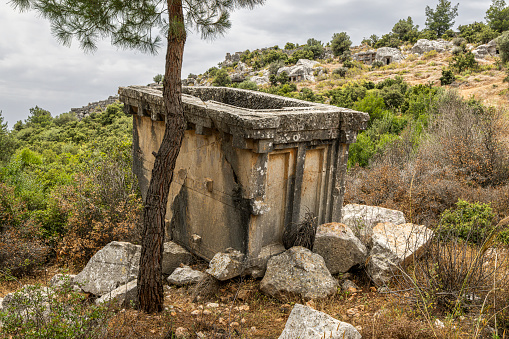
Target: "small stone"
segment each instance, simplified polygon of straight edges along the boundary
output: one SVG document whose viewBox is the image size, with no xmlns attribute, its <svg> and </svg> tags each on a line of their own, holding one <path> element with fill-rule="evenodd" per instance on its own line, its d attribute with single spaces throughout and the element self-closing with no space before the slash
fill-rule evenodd
<svg viewBox="0 0 509 339">
<path fill-rule="evenodd" d="M 246 319 L 244 318 L 242 318 L 240 322 L 242 323 L 240 324 L 245 324 L 246 323 Z"/>
<path fill-rule="evenodd" d="M 373 286 L 371 287 L 370 288 L 371 293 L 372 292 L 376 292 L 377 290 L 377 288 Z"/>
<path fill-rule="evenodd" d="M 444 323 L 438 319 L 435 319 L 434 325 L 436 326 L 434 327 L 441 329 L 445 327 Z"/>
<path fill-rule="evenodd" d="M 188 330 L 186 328 L 182 327 L 178 327 L 175 331 L 175 335 L 178 337 L 186 337 L 188 334 Z"/>
<path fill-rule="evenodd" d="M 254 326 L 253 325 L 250 329 L 250 332 L 255 333 L 257 330 L 258 329 Z"/>
<path fill-rule="evenodd" d="M 218 308 L 219 306 L 219 304 L 217 303 L 208 303 L 206 306 L 206 307 L 211 308 Z"/>
<path fill-rule="evenodd" d="M 191 312 L 191 315 L 196 316 L 200 315 L 202 312 L 201 310 L 195 310 Z"/>
<path fill-rule="evenodd" d="M 237 322 L 233 322 L 229 324 L 231 325 L 229 326 L 234 327 L 238 327 L 241 325 Z"/>
<path fill-rule="evenodd" d="M 356 316 L 354 315 L 358 312 L 357 309 L 353 308 L 351 308 L 346 311 L 347 315 L 351 317 Z"/>
<path fill-rule="evenodd" d="M 243 311 L 249 311 L 250 308 L 249 305 L 242 305 L 238 307 L 238 310 Z"/>
<path fill-rule="evenodd" d="M 203 313 L 205 315 L 210 315 L 213 313 L 209 310 L 204 310 Z"/>
</svg>

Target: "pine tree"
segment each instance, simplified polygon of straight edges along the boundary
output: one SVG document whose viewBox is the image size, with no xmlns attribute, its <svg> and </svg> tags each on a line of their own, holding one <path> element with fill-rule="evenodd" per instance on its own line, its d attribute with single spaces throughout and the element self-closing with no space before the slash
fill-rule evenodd
<svg viewBox="0 0 509 339">
<path fill-rule="evenodd" d="M 230 26 L 229 13 L 236 8 L 251 8 L 259 4 L 263 4 L 264 0 L 170 0 L 165 1 L 149 0 L 11 0 L 14 7 L 21 11 L 33 10 L 51 22 L 52 32 L 62 45 L 70 45 L 74 38 L 85 51 L 94 51 L 97 47 L 96 43 L 100 38 L 111 37 L 111 44 L 122 48 L 136 49 L 155 54 L 161 45 L 163 37 L 167 40 L 165 71 L 163 82 L 163 99 L 165 107 L 165 131 L 161 145 L 156 155 L 151 179 L 147 193 L 143 215 L 143 239 L 138 280 L 138 297 L 140 308 L 149 313 L 162 311 L 164 298 L 161 271 L 161 263 L 165 233 L 164 220 L 169 189 L 173 178 L 173 172 L 184 134 L 186 123 L 182 108 L 181 72 L 184 46 L 189 28 L 201 33 L 202 38 L 210 38 L 224 33 Z"/>
<path fill-rule="evenodd" d="M 458 15 L 458 11 L 459 3 L 452 7 L 450 1 L 443 0 L 439 0 L 435 10 L 428 6 L 427 5 L 425 10 L 426 16 L 426 28 L 437 33 L 437 36 L 440 37 L 449 29 L 454 25 L 454 18 Z"/>
</svg>

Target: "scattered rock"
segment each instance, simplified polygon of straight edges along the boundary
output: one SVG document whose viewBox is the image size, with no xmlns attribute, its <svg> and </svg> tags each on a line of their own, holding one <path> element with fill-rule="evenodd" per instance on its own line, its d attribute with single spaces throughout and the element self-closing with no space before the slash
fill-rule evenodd
<svg viewBox="0 0 509 339">
<path fill-rule="evenodd" d="M 363 263 L 367 256 L 367 249 L 353 233 L 349 227 L 340 223 L 329 223 L 318 226 L 314 246 L 313 252 L 318 254 L 323 257 L 326 265 L 331 274 L 343 273 L 348 271 L 352 266 Z"/>
<path fill-rule="evenodd" d="M 373 229 L 372 244 L 373 244 L 367 266 L 367 272 L 375 284 L 382 285 L 390 280 L 397 265 L 405 266 L 415 258 L 421 255 L 426 245 L 434 233 L 424 226 L 415 225 L 410 223 L 399 225 L 395 225 L 392 223 L 380 223 Z"/>
<path fill-rule="evenodd" d="M 269 79 L 269 72 L 268 70 L 264 70 L 262 76 L 255 75 L 250 78 L 249 80 L 253 82 L 257 85 L 260 86 L 264 85 L 269 84 L 270 80 Z"/>
<path fill-rule="evenodd" d="M 244 272 L 249 275 L 250 275 L 254 278 L 261 278 L 264 276 L 266 269 L 268 260 L 272 257 L 281 253 L 285 251 L 284 246 L 278 243 L 275 243 L 262 248 L 258 256 L 254 259 L 250 259 L 248 264 L 249 268 Z"/>
<path fill-rule="evenodd" d="M 319 62 L 306 59 L 299 59 L 295 66 L 290 66 L 278 68 L 277 75 L 279 75 L 284 72 L 286 72 L 288 76 L 291 81 L 304 81 L 306 80 L 311 81 L 315 81 L 314 72 L 315 68 L 313 67 L 319 64 Z"/>
<path fill-rule="evenodd" d="M 164 247 L 162 261 L 162 273 L 166 275 L 170 274 L 177 268 L 182 264 L 187 265 L 192 262 L 192 254 L 185 249 L 181 246 L 171 241 L 164 243 Z"/>
<path fill-rule="evenodd" d="M 101 296 L 112 291 L 118 287 L 136 279 L 139 271 L 139 263 L 141 252 L 141 247 L 127 242 L 119 242 L 115 241 L 110 243 L 96 253 L 89 261 L 83 271 L 78 274 L 75 278 L 75 282 L 86 292 Z"/>
<path fill-rule="evenodd" d="M 219 306 L 219 304 L 217 303 L 208 303 L 206 306 L 206 307 L 211 308 L 218 308 Z"/>
<path fill-rule="evenodd" d="M 182 327 L 178 327 L 175 331 L 175 336 L 176 334 L 177 338 L 184 338 L 188 336 L 189 334 L 188 330 L 186 328 Z"/>
<path fill-rule="evenodd" d="M 479 46 L 473 50 L 472 51 L 472 52 L 477 59 L 483 59 L 488 56 L 496 56 L 497 54 L 497 44 L 496 40 L 491 40 L 488 44 L 484 44 Z"/>
<path fill-rule="evenodd" d="M 215 295 L 219 290 L 219 282 L 216 278 L 206 273 L 202 280 L 199 281 L 194 288 L 193 293 L 193 301 L 196 301 L 201 298 L 208 298 Z"/>
<path fill-rule="evenodd" d="M 193 284 L 197 283 L 207 275 L 200 271 L 194 270 L 188 266 L 182 266 L 184 267 L 179 267 L 175 269 L 171 275 L 167 279 L 168 283 L 180 286 L 189 284 Z"/>
<path fill-rule="evenodd" d="M 347 291 L 353 293 L 357 292 L 359 289 L 359 288 L 355 283 L 350 280 L 346 279 L 341 285 L 341 289 L 345 291 Z"/>
<path fill-rule="evenodd" d="M 363 244 L 368 244 L 371 237 L 373 228 L 379 223 L 386 222 L 391 222 L 397 225 L 406 223 L 404 215 L 401 211 L 394 210 L 380 207 L 355 204 L 348 204 L 342 208 L 342 223 L 347 225 L 359 238 Z"/>
<path fill-rule="evenodd" d="M 453 44 L 452 43 L 442 39 L 435 40 L 419 39 L 416 44 L 412 47 L 411 51 L 412 53 L 421 55 L 427 52 L 434 50 L 438 52 L 443 52 L 452 48 Z"/>
<path fill-rule="evenodd" d="M 232 249 L 228 249 L 226 253 L 216 253 L 210 262 L 209 267 L 206 272 L 215 278 L 221 281 L 228 280 L 240 275 L 243 273 L 245 266 L 243 262 L 244 258 L 243 254 L 237 250 Z"/>
<path fill-rule="evenodd" d="M 362 337 L 355 327 L 348 323 L 342 322 L 322 312 L 317 311 L 309 307 L 299 304 L 295 304 L 282 333 L 278 339 L 292 339 L 296 338 L 317 339 L 325 338 L 346 339 L 359 339 Z"/>
<path fill-rule="evenodd" d="M 326 268 L 324 260 L 320 255 L 314 253 L 303 247 L 297 246 L 291 248 L 283 253 L 273 257 L 268 261 L 266 274 L 261 282 L 260 287 L 263 292 L 274 297 L 279 297 L 283 295 L 296 295 L 300 296 L 305 300 L 324 298 L 334 293 L 337 288 L 337 282 Z"/>
<path fill-rule="evenodd" d="M 97 305 L 109 302 L 114 303 L 119 306 L 126 307 L 137 304 L 137 280 L 133 280 L 126 284 L 121 286 L 97 299 L 96 302 Z"/>
</svg>

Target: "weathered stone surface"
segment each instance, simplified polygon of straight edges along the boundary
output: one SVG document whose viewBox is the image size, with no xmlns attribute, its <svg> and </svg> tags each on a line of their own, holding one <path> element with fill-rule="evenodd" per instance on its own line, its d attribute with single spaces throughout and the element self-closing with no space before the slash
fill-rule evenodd
<svg viewBox="0 0 509 339">
<path fill-rule="evenodd" d="M 254 278 L 262 278 L 266 272 L 267 264 L 268 260 L 272 257 L 279 254 L 284 253 L 285 249 L 283 245 L 278 243 L 273 244 L 269 245 L 262 248 L 259 254 L 256 258 L 250 259 L 248 263 L 248 269 L 244 272 L 249 275 L 250 275 Z"/>
<path fill-rule="evenodd" d="M 479 46 L 473 50 L 472 51 L 472 52 L 477 59 L 483 59 L 488 56 L 496 56 L 497 54 L 497 44 L 496 40 L 491 40 L 488 44 L 484 44 Z"/>
<path fill-rule="evenodd" d="M 373 228 L 372 246 L 367 267 L 367 271 L 374 283 L 378 285 L 382 285 L 391 279 L 393 272 L 397 272 L 397 265 L 405 266 L 423 253 L 425 246 L 432 237 L 433 232 L 424 226 L 416 225 L 409 223 L 400 225 L 396 225 L 391 223 L 380 223 Z"/>
<path fill-rule="evenodd" d="M 349 227 L 340 223 L 319 224 L 317 231 L 313 251 L 323 257 L 326 265 L 331 274 L 342 273 L 347 272 L 352 266 L 363 263 L 367 257 L 367 249 L 353 233 Z"/>
<path fill-rule="evenodd" d="M 387 64 L 394 63 L 399 63 L 405 59 L 405 58 L 402 54 L 399 48 L 384 47 L 377 49 L 376 53 L 375 58 L 376 61 L 380 61 L 387 65 Z"/>
<path fill-rule="evenodd" d="M 162 273 L 166 275 L 170 274 L 178 267 L 182 264 L 187 265 L 191 263 L 193 258 L 191 253 L 181 246 L 171 241 L 164 243 L 164 247 L 162 261 Z"/>
<path fill-rule="evenodd" d="M 128 282 L 136 279 L 139 271 L 139 261 L 141 253 L 141 246 L 134 245 L 126 242 L 117 242 L 115 241 L 108 244 L 91 258 L 82 272 L 75 277 L 75 282 L 86 292 L 101 296 Z"/>
<path fill-rule="evenodd" d="M 359 339 L 362 337 L 355 327 L 348 323 L 342 322 L 325 313 L 321 312 L 300 304 L 295 304 L 279 339 L 293 339 L 297 338 L 316 339 L 328 338 L 339 339 Z"/>
<path fill-rule="evenodd" d="M 341 289 L 345 291 L 354 292 L 358 291 L 360 289 L 355 283 L 348 279 L 345 279 L 341 285 Z"/>
<path fill-rule="evenodd" d="M 314 66 L 320 63 L 315 61 L 304 59 L 299 59 L 295 66 L 290 66 L 279 68 L 276 75 L 280 75 L 282 72 L 286 72 L 289 78 L 293 81 L 302 81 L 304 80 L 315 81 L 314 72 Z"/>
<path fill-rule="evenodd" d="M 209 264 L 209 268 L 205 271 L 218 280 L 222 281 L 231 279 L 242 274 L 245 268 L 244 262 L 244 256 L 241 252 L 232 249 L 228 249 L 226 253 L 217 253 L 212 259 Z"/>
<path fill-rule="evenodd" d="M 173 272 L 167 279 L 168 283 L 180 286 L 184 285 L 197 283 L 207 275 L 201 271 L 193 270 L 190 266 L 180 267 L 176 268 Z"/>
<path fill-rule="evenodd" d="M 324 298 L 336 292 L 338 283 L 331 275 L 327 268 L 323 259 L 320 255 L 314 253 L 303 247 L 297 246 L 291 248 L 283 253 L 269 259 L 265 275 L 261 282 L 260 287 L 263 292 L 272 296 L 277 297 L 284 295 L 296 295 L 301 296 L 304 300 L 319 299 Z"/>
<path fill-rule="evenodd" d="M 102 296 L 96 300 L 96 304 L 99 305 L 105 303 L 114 303 L 115 305 L 122 306 L 126 307 L 133 304 L 137 304 L 137 280 L 133 280 L 126 284 L 121 286 Z"/>
<path fill-rule="evenodd" d="M 342 208 L 342 222 L 352 229 L 352 230 L 364 244 L 369 243 L 369 241 L 373 232 L 373 228 L 379 223 L 387 222 L 391 222 L 397 225 L 406 223 L 404 215 L 401 211 L 388 209 L 380 207 L 355 204 L 348 204 Z"/>
<path fill-rule="evenodd" d="M 55 274 L 50 280 L 48 285 L 54 288 L 59 288 L 67 284 L 71 286 L 74 285 L 74 280 L 76 276 L 77 275 L 63 274 Z"/>
<path fill-rule="evenodd" d="M 430 51 L 435 50 L 438 52 L 443 52 L 452 48 L 452 43 L 442 39 L 435 40 L 419 39 L 416 44 L 412 47 L 411 51 L 412 53 L 421 55 L 425 53 Z"/>
</svg>

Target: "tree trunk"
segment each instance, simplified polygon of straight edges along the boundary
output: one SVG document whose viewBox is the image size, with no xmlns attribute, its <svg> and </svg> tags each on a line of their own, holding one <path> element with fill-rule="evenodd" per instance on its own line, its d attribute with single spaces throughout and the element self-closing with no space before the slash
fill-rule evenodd
<svg viewBox="0 0 509 339">
<path fill-rule="evenodd" d="M 164 297 L 161 265 L 165 232 L 165 216 L 169 190 L 173 177 L 176 160 L 179 153 L 186 126 L 186 122 L 183 114 L 181 98 L 181 73 L 183 53 L 186 36 L 183 19 L 182 0 L 167 0 L 170 23 L 170 28 L 168 32 L 168 40 L 165 69 L 165 74 L 163 82 L 163 98 L 166 113 L 165 132 L 159 150 L 156 155 L 152 175 L 147 192 L 143 216 L 143 235 L 138 282 L 138 298 L 140 309 L 148 313 L 159 312 L 163 310 Z"/>
</svg>

